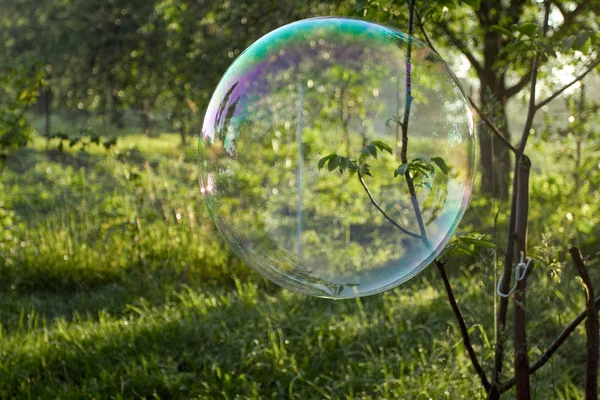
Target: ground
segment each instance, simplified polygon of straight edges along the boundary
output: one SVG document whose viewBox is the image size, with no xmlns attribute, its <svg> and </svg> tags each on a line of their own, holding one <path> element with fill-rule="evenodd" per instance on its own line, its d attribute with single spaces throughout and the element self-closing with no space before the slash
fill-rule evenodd
<svg viewBox="0 0 600 400">
<path fill-rule="evenodd" d="M 153 138 L 134 133 L 119 139 L 116 152 L 95 144 L 57 151 L 57 143 L 36 139 L 32 147 L 10 154 L 0 188 L 0 326 L 0 399 L 24 398 L 99 399 L 151 398 L 246 399 L 272 398 L 307 399 L 431 399 L 484 398 L 484 392 L 466 356 L 455 320 L 436 270 L 432 267 L 398 289 L 358 300 L 331 301 L 292 293 L 263 280 L 227 250 L 206 215 L 194 184 L 197 175 L 194 145 L 180 147 L 178 135 L 164 134 Z M 548 258 L 534 273 L 529 312 L 531 357 L 535 359 L 576 313 L 583 309 L 584 295 L 571 270 L 552 258 L 562 243 L 540 235 L 532 239 L 539 259 Z M 475 258 L 458 259 L 450 265 L 451 282 L 466 317 L 477 353 L 488 369 L 492 361 L 494 285 L 493 255 L 488 249 Z M 584 377 L 581 366 L 586 355 L 582 328 L 531 381 L 535 398 L 580 399 Z M 466 230 L 493 218 L 491 203 L 476 199 L 463 224 Z"/>
</svg>

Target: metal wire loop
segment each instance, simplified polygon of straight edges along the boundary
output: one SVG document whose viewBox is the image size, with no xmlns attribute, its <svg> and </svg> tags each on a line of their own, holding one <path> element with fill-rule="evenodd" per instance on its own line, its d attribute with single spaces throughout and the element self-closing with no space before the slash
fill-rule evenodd
<svg viewBox="0 0 600 400">
<path fill-rule="evenodd" d="M 527 257 L 525 263 L 525 257 L 523 252 L 520 252 L 520 260 L 515 266 L 515 281 L 512 287 L 508 293 L 503 293 L 500 286 L 503 279 L 504 273 L 502 273 L 498 282 L 497 289 L 497 294 L 502 297 L 505 298 L 509 297 L 516 289 L 518 282 L 524 279 L 527 273 L 529 266 L 531 262 L 531 258 Z"/>
</svg>

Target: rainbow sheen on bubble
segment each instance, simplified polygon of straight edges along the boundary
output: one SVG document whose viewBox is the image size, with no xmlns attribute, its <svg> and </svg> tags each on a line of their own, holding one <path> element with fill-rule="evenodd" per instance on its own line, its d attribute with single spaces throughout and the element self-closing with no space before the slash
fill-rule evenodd
<svg viewBox="0 0 600 400">
<path fill-rule="evenodd" d="M 266 277 L 287 288 L 317 296 L 333 298 L 357 297 L 377 293 L 403 283 L 425 268 L 442 250 L 457 228 L 471 194 L 476 158 L 476 146 L 470 107 L 458 81 L 447 66 L 430 48 L 419 41 L 391 28 L 355 19 L 341 18 L 320 18 L 299 21 L 278 29 L 259 39 L 235 60 L 218 85 L 208 107 L 199 144 L 200 188 L 212 218 L 229 245 L 245 262 Z M 412 93 L 406 151 L 412 188 L 403 172 L 394 173 L 402 164 L 402 126 L 406 104 L 407 54 L 409 43 Z M 340 173 L 343 157 L 368 165 L 369 173 L 351 173 L 348 164 Z M 368 152 L 374 141 L 390 146 L 393 155 L 378 147 L 376 159 Z M 334 153 L 340 155 L 339 163 L 319 165 L 323 158 Z"/>
</svg>

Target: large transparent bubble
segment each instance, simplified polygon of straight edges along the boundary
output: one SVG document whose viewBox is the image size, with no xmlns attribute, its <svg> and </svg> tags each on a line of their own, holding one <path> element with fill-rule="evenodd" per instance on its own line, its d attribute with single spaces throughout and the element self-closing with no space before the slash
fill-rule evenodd
<svg viewBox="0 0 600 400">
<path fill-rule="evenodd" d="M 201 191 L 214 221 L 232 249 L 258 272 L 282 286 L 311 295 L 334 298 L 356 297 L 380 292 L 405 282 L 433 261 L 453 234 L 463 214 L 471 192 L 476 155 L 472 116 L 466 96 L 448 66 L 425 44 L 389 27 L 348 18 L 322 18 L 299 21 L 275 30 L 254 43 L 234 61 L 218 85 L 206 113 L 200 145 Z M 411 89 L 410 106 L 406 104 L 408 82 Z"/>
</svg>

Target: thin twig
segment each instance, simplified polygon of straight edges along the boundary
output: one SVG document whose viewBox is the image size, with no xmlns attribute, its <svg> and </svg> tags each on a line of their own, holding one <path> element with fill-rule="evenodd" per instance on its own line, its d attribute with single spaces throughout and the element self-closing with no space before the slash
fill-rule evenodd
<svg viewBox="0 0 600 400">
<path fill-rule="evenodd" d="M 506 146 L 514 153 L 516 153 L 516 149 L 499 129 L 494 123 L 490 121 L 487 117 L 479 108 L 472 99 L 471 97 L 465 94 L 469 101 L 472 107 L 477 113 L 479 116 L 492 131 L 502 142 Z M 417 12 L 418 19 L 420 30 L 425 40 L 431 49 L 442 59 L 442 57 L 433 44 L 430 39 L 424 28 L 424 25 L 421 17 L 419 13 Z"/>
<path fill-rule="evenodd" d="M 507 99 L 512 97 L 521 91 L 530 81 L 531 74 L 531 70 L 528 70 L 514 85 L 510 87 L 505 90 L 504 95 Z"/>
<path fill-rule="evenodd" d="M 405 89 L 405 108 L 403 118 L 403 123 L 401 124 L 402 132 L 402 138 L 401 159 L 402 163 L 407 164 L 408 162 L 407 156 L 408 146 L 408 127 L 412 100 L 411 79 L 411 67 L 412 45 L 414 10 L 414 0 L 410 0 L 408 5 L 409 7 L 408 35 L 407 46 L 407 51 L 405 61 L 406 68 Z M 409 180 L 410 176 L 407 169 L 405 174 Z"/>
<path fill-rule="evenodd" d="M 581 253 L 577 247 L 571 247 L 569 250 L 574 264 L 587 290 L 587 297 L 586 301 L 587 305 L 587 317 L 585 325 L 587 341 L 586 389 L 586 400 L 596 400 L 598 396 L 597 380 L 598 382 L 599 331 L 598 311 L 594 301 L 594 288 L 587 268 L 583 260 Z"/>
<path fill-rule="evenodd" d="M 403 164 L 408 164 L 408 132 L 409 122 L 412 100 L 411 82 L 412 54 L 412 41 L 414 24 L 415 0 L 409 0 L 408 4 L 409 12 L 407 50 L 405 62 L 406 66 L 406 76 L 405 83 L 406 87 L 405 102 L 405 108 L 403 118 L 403 122 L 401 126 L 402 130 L 402 137 L 401 160 Z M 412 176 L 407 168 L 404 174 L 409 190 L 411 200 L 420 231 L 420 236 L 427 248 L 431 247 L 427 234 L 421 213 Z"/>
<path fill-rule="evenodd" d="M 459 325 L 459 329 L 463 340 L 464 345 L 470 358 L 472 364 L 481 380 L 483 386 L 487 393 L 490 391 L 491 385 L 481 365 L 478 360 L 471 343 L 466 323 L 457 303 L 445 269 L 445 264 L 439 260 L 436 259 L 435 263 L 439 271 L 447 293 L 448 298 Z"/>
<path fill-rule="evenodd" d="M 479 75 L 483 70 L 480 62 L 477 60 L 472 52 L 470 52 L 466 45 L 452 32 L 445 22 L 442 21 L 438 24 L 448 37 L 451 43 L 459 49 L 465 56 L 469 61 L 471 65 L 477 72 Z"/>
<path fill-rule="evenodd" d="M 537 52 L 534 56 L 532 61 L 530 87 L 530 93 L 527 116 L 523 130 L 520 143 L 517 152 L 517 157 L 520 157 L 523 153 L 525 149 L 528 139 L 530 135 L 530 131 L 532 127 L 535 114 L 537 110 L 535 100 L 536 102 L 536 92 L 537 80 L 539 69 L 539 55 Z"/>
<path fill-rule="evenodd" d="M 538 110 L 542 107 L 549 103 L 573 85 L 580 81 L 589 73 L 600 64 L 600 57 L 598 57 L 593 63 L 586 68 L 583 72 L 578 75 L 570 82 L 565 85 L 548 97 L 542 101 L 541 101 L 535 105 L 536 110 Z"/>
<path fill-rule="evenodd" d="M 485 115 L 478 107 L 471 98 L 467 96 L 472 106 L 480 117 L 492 131 L 496 136 L 496 137 L 500 139 L 505 146 L 514 153 L 516 154 L 517 150 L 510 142 L 500 131 L 495 125 L 495 124 L 488 119 Z"/>
<path fill-rule="evenodd" d="M 380 213 L 393 225 L 402 232 L 410 236 L 421 239 L 421 236 L 409 231 L 401 226 L 392 219 L 379 205 L 372 195 L 365 182 L 361 174 L 359 172 L 357 175 L 360 182 L 363 188 L 367 194 L 371 202 Z"/>
<path fill-rule="evenodd" d="M 532 375 L 549 361 L 554 354 L 562 345 L 565 341 L 581 322 L 585 320 L 588 314 L 587 309 L 578 315 L 570 324 L 566 326 L 559 336 L 550 344 L 546 350 L 535 363 L 530 366 L 529 370 L 529 374 Z M 512 377 L 500 385 L 500 393 L 503 393 L 511 389 L 515 384 L 515 378 Z M 596 307 L 600 307 L 600 296 L 596 296 L 594 303 Z"/>
</svg>

